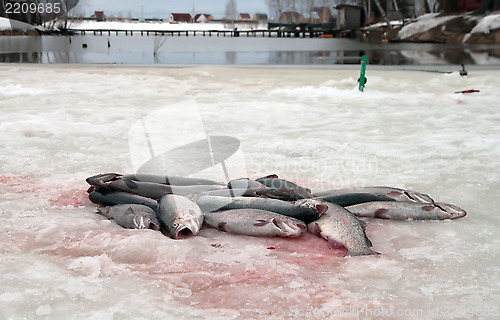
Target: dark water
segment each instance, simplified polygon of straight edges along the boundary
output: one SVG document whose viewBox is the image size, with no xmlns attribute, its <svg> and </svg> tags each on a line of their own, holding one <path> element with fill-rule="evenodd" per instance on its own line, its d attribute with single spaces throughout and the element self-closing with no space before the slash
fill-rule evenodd
<svg viewBox="0 0 500 320">
<path fill-rule="evenodd" d="M 28 36 L 0 37 L 0 63 L 55 63 L 59 64 L 70 63 L 164 64 L 283 65 L 311 65 L 358 64 L 361 54 L 367 54 L 371 65 L 448 65 L 452 64 L 483 65 L 500 65 L 500 46 L 452 46 L 440 44 L 419 44 L 403 43 L 371 44 L 349 39 L 321 38 L 283 38 L 245 37 L 237 38 L 223 37 L 163 36 L 88 35 L 71 37 L 55 36 L 30 37 Z"/>
</svg>

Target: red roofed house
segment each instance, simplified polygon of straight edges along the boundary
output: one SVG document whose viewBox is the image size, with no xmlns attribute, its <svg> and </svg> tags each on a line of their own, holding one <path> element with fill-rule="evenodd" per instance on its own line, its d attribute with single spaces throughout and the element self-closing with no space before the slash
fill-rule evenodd
<svg viewBox="0 0 500 320">
<path fill-rule="evenodd" d="M 107 17 L 105 15 L 103 11 L 95 11 L 93 15 L 92 14 L 91 18 L 96 20 L 98 21 L 102 21 L 106 20 Z"/>
<path fill-rule="evenodd" d="M 250 14 L 246 13 L 240 13 L 238 16 L 238 20 L 242 20 L 247 21 L 252 20 Z"/>
<path fill-rule="evenodd" d="M 169 23 L 187 23 L 192 22 L 192 18 L 190 14 L 186 13 L 171 13 L 169 21 L 171 22 Z"/>
</svg>

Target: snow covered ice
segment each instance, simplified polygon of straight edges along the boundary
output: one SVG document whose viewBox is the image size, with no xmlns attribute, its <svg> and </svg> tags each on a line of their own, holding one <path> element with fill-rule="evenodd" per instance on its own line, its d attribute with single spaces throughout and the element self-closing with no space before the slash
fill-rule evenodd
<svg viewBox="0 0 500 320">
<path fill-rule="evenodd" d="M 442 319 L 499 318 L 499 215 L 500 119 L 498 81 L 500 71 L 469 69 L 469 76 L 367 67 L 368 82 L 364 94 L 357 91 L 358 68 L 304 68 L 166 67 L 2 65 L 0 69 L 0 255 L 0 318 L 5 319 L 144 319 L 157 318 L 214 319 L 365 318 Z M 234 136 L 241 141 L 241 149 L 230 162 L 242 164 L 230 174 L 245 174 L 253 179 L 271 173 L 317 190 L 355 186 L 384 185 L 411 189 L 431 195 L 435 200 L 457 204 L 469 213 L 465 218 L 452 221 L 391 221 L 366 219 L 368 234 L 380 256 L 344 258 L 345 249 L 331 250 L 323 239 L 308 233 L 296 239 L 246 237 L 225 233 L 204 227 L 198 236 L 175 241 L 153 230 L 126 230 L 96 213 L 96 206 L 87 199 L 85 177 L 104 172 L 132 173 L 148 149 L 135 149 L 132 136 L 139 120 L 158 113 L 154 128 L 168 127 L 169 134 L 153 141 L 159 152 L 197 139 L 205 134 Z M 222 179 L 219 168 L 201 173 L 202 177 Z M 465 89 L 481 90 L 473 94 L 454 94 Z M 186 113 L 178 112 L 180 106 L 185 106 Z"/>
</svg>

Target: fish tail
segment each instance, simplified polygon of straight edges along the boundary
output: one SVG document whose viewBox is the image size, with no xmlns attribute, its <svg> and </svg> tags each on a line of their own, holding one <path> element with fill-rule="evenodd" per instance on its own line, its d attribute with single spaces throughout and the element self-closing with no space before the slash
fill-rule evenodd
<svg viewBox="0 0 500 320">
<path fill-rule="evenodd" d="M 348 251 L 345 256 L 357 256 L 374 255 L 380 255 L 381 253 L 375 251 L 370 249 L 367 249 L 369 250 L 358 252 Z"/>
</svg>

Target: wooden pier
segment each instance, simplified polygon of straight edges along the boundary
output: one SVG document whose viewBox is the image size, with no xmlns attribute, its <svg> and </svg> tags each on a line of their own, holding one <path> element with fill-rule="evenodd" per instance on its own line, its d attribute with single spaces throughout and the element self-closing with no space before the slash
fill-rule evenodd
<svg viewBox="0 0 500 320">
<path fill-rule="evenodd" d="M 322 31 L 310 30 L 230 30 L 149 30 L 124 30 L 100 29 L 92 30 L 72 29 L 71 32 L 83 35 L 91 34 L 96 35 L 118 35 L 133 36 L 137 35 L 144 36 L 185 36 L 218 37 L 265 37 L 304 38 L 327 37 L 333 36 L 332 33 L 326 33 Z"/>
</svg>

